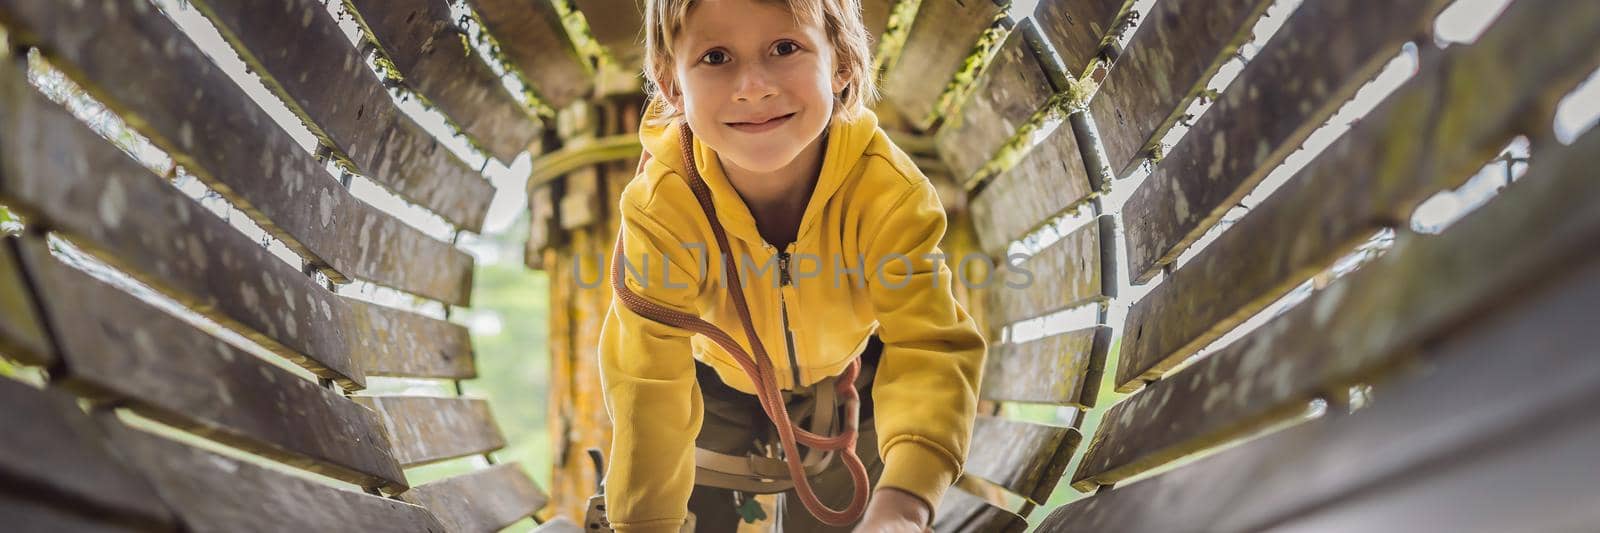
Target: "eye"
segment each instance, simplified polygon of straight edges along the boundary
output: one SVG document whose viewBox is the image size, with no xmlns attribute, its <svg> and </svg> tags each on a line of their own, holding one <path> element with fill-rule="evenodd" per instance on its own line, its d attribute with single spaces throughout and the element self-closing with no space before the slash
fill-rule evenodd
<svg viewBox="0 0 1600 533">
<path fill-rule="evenodd" d="M 797 52 L 801 49 L 798 43 L 786 40 L 785 41 L 781 41 L 774 46 L 774 52 L 781 56 L 785 55 L 789 55 Z"/>
<path fill-rule="evenodd" d="M 711 50 L 701 57 L 701 62 L 713 65 L 717 65 L 725 63 L 731 60 L 731 59 L 727 53 L 721 50 Z"/>
</svg>

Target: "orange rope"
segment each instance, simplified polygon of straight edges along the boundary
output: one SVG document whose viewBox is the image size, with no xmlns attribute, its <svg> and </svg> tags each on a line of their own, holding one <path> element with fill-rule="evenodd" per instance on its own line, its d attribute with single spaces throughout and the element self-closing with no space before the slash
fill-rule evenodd
<svg viewBox="0 0 1600 533">
<path fill-rule="evenodd" d="M 686 123 L 681 126 L 682 149 L 691 188 L 709 219 L 723 259 L 725 274 L 748 341 L 755 353 L 753 358 L 728 333 L 696 316 L 664 307 L 639 296 L 626 286 L 622 273 L 623 243 L 620 232 L 615 246 L 610 278 L 614 291 L 625 306 L 636 314 L 657 322 L 704 335 L 730 353 L 755 385 L 763 409 L 776 426 L 792 480 L 804 506 L 821 522 L 834 526 L 846 526 L 858 520 L 864 512 L 868 497 L 869 481 L 865 467 L 855 451 L 859 421 L 859 396 L 854 384 L 860 370 L 860 359 L 854 359 L 837 381 L 836 388 L 846 407 L 845 425 L 839 435 L 828 437 L 809 432 L 795 425 L 782 398 L 770 358 L 755 331 L 732 253 L 711 199 L 711 192 L 694 165 L 693 134 Z M 851 503 L 842 511 L 829 508 L 818 499 L 805 473 L 797 443 L 816 449 L 840 451 L 853 482 L 853 493 Z M 650 155 L 647 151 L 642 154 L 638 168 L 642 170 Z"/>
</svg>

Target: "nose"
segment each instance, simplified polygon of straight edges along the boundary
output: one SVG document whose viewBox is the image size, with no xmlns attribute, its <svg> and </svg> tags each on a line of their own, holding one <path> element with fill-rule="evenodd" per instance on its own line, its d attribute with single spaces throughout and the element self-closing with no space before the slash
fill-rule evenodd
<svg viewBox="0 0 1600 533">
<path fill-rule="evenodd" d="M 777 94 L 777 87 L 772 81 L 768 67 L 761 62 L 747 62 L 742 67 L 738 76 L 738 83 L 734 96 L 738 101 L 745 102 L 762 100 Z"/>
</svg>

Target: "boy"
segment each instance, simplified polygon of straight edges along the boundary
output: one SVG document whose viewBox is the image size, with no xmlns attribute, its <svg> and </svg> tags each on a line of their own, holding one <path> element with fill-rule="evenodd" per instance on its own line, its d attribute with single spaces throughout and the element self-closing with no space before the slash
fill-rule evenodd
<svg viewBox="0 0 1600 533">
<path fill-rule="evenodd" d="M 976 324 L 951 293 L 953 276 L 937 246 L 947 228 L 944 210 L 930 182 L 887 137 L 866 105 L 875 93 L 869 43 L 856 0 L 646 0 L 646 75 L 656 88 L 639 133 L 649 158 L 621 196 L 620 260 L 630 274 L 616 278 L 632 296 L 717 326 L 749 353 L 764 345 L 772 374 L 758 378 L 747 374 L 734 355 L 703 335 L 645 317 L 614 297 L 600 336 L 601 381 L 614 432 L 605 492 L 609 520 L 618 531 L 677 531 L 691 510 L 700 531 L 734 531 L 740 502 L 750 496 L 696 477 L 696 456 L 706 451 L 739 457 L 777 446 L 757 386 L 775 382 L 802 427 L 804 411 L 825 409 L 817 393 L 855 369 L 862 396 L 857 453 L 875 485 L 855 531 L 923 531 L 966 458 L 986 344 Z M 809 481 L 821 503 L 835 509 L 852 500 L 852 473 L 837 456 Z M 829 526 L 800 506 L 792 489 L 779 500 L 778 519 L 785 531 L 842 531 L 851 526 Z M 691 182 L 706 191 L 729 248 L 723 250 Z M 743 293 L 732 293 L 723 260 L 736 258 Z M 747 330 L 734 298 L 743 298 L 750 323 Z"/>
</svg>

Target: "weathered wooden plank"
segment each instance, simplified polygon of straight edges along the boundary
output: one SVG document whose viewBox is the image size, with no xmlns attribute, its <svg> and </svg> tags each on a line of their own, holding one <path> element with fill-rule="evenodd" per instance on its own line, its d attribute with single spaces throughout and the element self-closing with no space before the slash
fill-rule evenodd
<svg viewBox="0 0 1600 533">
<path fill-rule="evenodd" d="M 534 88 L 542 100 L 553 108 L 560 109 L 589 94 L 594 86 L 593 77 L 572 41 L 568 37 L 553 3 L 536 0 L 468 0 L 484 27 L 495 37 L 503 54 Z"/>
<path fill-rule="evenodd" d="M 417 91 L 435 105 L 462 130 L 497 159 L 509 165 L 539 134 L 540 127 L 521 102 L 508 91 L 494 72 L 468 45 L 445 0 L 345 0 L 345 4 L 411 88 Z"/>
<path fill-rule="evenodd" d="M 1117 530 L 1135 533 L 1187 530 L 1200 523 L 1215 531 L 1253 531 L 1294 524 L 1317 510 L 1366 509 L 1386 500 L 1382 531 L 1411 529 L 1458 531 L 1544 530 L 1542 519 L 1554 525 L 1580 507 L 1592 515 L 1598 487 L 1593 474 L 1600 466 L 1600 365 L 1592 311 L 1600 293 L 1600 266 L 1591 250 L 1573 250 L 1589 260 L 1563 274 L 1543 276 L 1535 290 L 1523 290 L 1513 304 L 1498 306 L 1429 343 L 1422 356 L 1432 370 L 1419 378 L 1397 377 L 1376 386 L 1373 404 L 1348 415 L 1327 417 L 1252 440 L 1166 473 L 1070 504 L 1049 515 L 1039 530 L 1052 532 Z M 1502 457 L 1516 457 L 1510 468 L 1498 468 Z M 1428 505 L 1420 505 L 1416 496 L 1432 494 Z M 1322 531 L 1368 530 L 1324 527 Z"/>
<path fill-rule="evenodd" d="M 485 469 L 420 486 L 401 495 L 402 500 L 429 509 L 451 531 L 464 533 L 477 532 L 496 532 L 517 521 L 531 515 L 546 504 L 548 498 L 527 475 L 518 463 L 501 463 Z"/>
<path fill-rule="evenodd" d="M 930 0 L 921 3 L 907 36 L 903 51 L 885 80 L 883 88 L 885 98 L 918 130 L 928 130 L 932 125 L 935 108 L 947 85 L 961 69 L 983 33 L 993 25 L 997 17 L 1002 14 L 1008 1 L 977 0 L 963 2 L 955 0 Z"/>
<path fill-rule="evenodd" d="M 38 317 L 31 288 L 12 247 L 13 239 L 0 236 L 0 318 L 0 353 L 11 359 L 33 365 L 48 366 L 53 364 L 56 358 L 43 324 Z M 0 186 L 3 186 L 4 174 L 0 169 Z M 0 162 L 1 169 L 5 162 Z"/>
<path fill-rule="evenodd" d="M 1378 4 L 1365 0 L 1310 1 L 1295 11 L 1267 46 L 1250 61 L 1180 144 L 1170 150 L 1125 204 L 1124 215 L 1130 271 L 1138 284 L 1148 281 L 1210 228 L 1323 123 L 1413 37 L 1430 28 L 1437 13 L 1450 2 L 1439 0 Z"/>
<path fill-rule="evenodd" d="M 42 224 L 66 233 L 82 245 L 207 314 L 230 322 L 244 333 L 325 376 L 361 386 L 362 373 L 349 362 L 340 332 L 318 324 L 319 316 L 311 311 L 337 301 L 332 295 L 237 232 L 97 136 L 63 110 L 26 87 L 19 87 L 20 79 L 8 75 L 6 103 L 0 112 L 4 126 L 33 134 L 0 138 L 5 164 L 0 170 L 0 195 L 17 208 L 35 215 Z M 298 314 L 292 306 L 304 302 L 309 312 Z"/>
<path fill-rule="evenodd" d="M 104 516 L 147 523 L 157 527 L 173 525 L 172 513 L 150 493 L 150 486 L 115 455 L 94 423 L 76 404 L 76 399 L 59 391 L 38 389 L 10 379 L 0 379 L 0 423 L 7 429 L 0 432 L 0 484 L 41 499 Z"/>
<path fill-rule="evenodd" d="M 644 13 L 643 2 L 638 0 L 574 0 L 574 4 L 585 16 L 588 22 L 591 34 L 618 64 L 624 70 L 637 73 L 643 64 L 643 31 Z"/>
<path fill-rule="evenodd" d="M 190 173 L 201 178 L 286 245 L 341 282 L 359 278 L 458 305 L 468 304 L 472 257 L 355 198 L 285 132 L 169 20 L 148 3 L 119 4 L 36 0 L 0 0 L 0 19 L 19 45 L 36 45 L 55 65 L 170 155 Z"/>
<path fill-rule="evenodd" d="M 1014 136 L 1018 129 L 1046 104 L 1053 92 L 1038 51 L 1032 43 L 1041 42 L 1032 21 L 1024 20 L 1010 34 L 981 74 L 969 99 L 940 128 L 936 138 L 939 150 L 957 181 L 964 182 L 983 166 Z"/>
<path fill-rule="evenodd" d="M 1194 98 L 1205 89 L 1205 84 L 1232 55 L 1233 51 L 1250 39 L 1253 25 L 1272 2 L 1268 0 L 1178 0 L 1159 2 L 1143 17 L 1126 49 L 1108 75 L 1089 107 L 1099 126 L 1102 140 L 1113 174 L 1123 176 L 1158 142 L 1160 138 L 1182 115 Z"/>
<path fill-rule="evenodd" d="M 1020 239 L 1052 217 L 1084 202 L 1104 188 L 1089 173 L 1070 125 L 1063 123 L 1024 155 L 1014 167 L 997 175 L 976 191 L 970 203 L 980 244 L 986 252 L 999 257 L 1012 241 Z"/>
<path fill-rule="evenodd" d="M 80 533 L 155 531 L 173 531 L 170 525 L 152 525 L 110 520 L 90 515 L 66 505 L 57 505 L 6 492 L 0 492 L 0 521 L 8 533 L 57 533 L 65 531 Z"/>
<path fill-rule="evenodd" d="M 986 533 L 1017 533 L 1026 529 L 1027 523 L 1025 519 L 1013 512 L 993 505 L 976 496 L 968 494 L 958 487 L 947 491 L 934 518 L 932 529 L 940 533 L 961 533 L 965 532 Z"/>
<path fill-rule="evenodd" d="M 1075 428 L 1039 425 L 980 415 L 974 425 L 971 451 L 964 472 L 993 482 L 1036 503 L 1046 502 L 1057 484 L 1082 437 Z"/>
<path fill-rule="evenodd" d="M 403 466 L 408 467 L 500 449 L 507 443 L 490 413 L 488 403 L 482 399 L 409 396 L 363 396 L 353 398 L 358 402 L 377 412 L 388 429 L 395 456 Z"/>
<path fill-rule="evenodd" d="M 1452 46 L 1433 61 L 1424 61 L 1420 72 L 1266 200 L 1131 308 L 1116 381 L 1121 392 L 1137 388 L 1139 380 L 1156 377 L 1192 352 L 1216 338 L 1327 265 L 1381 227 L 1409 218 L 1412 209 L 1437 191 L 1458 186 L 1499 153 L 1517 133 L 1543 131 L 1555 102 L 1600 64 L 1600 4 L 1580 2 L 1552 4 L 1516 3 L 1472 46 Z M 1493 77 L 1493 82 L 1465 83 L 1472 77 Z M 1227 290 L 1216 290 L 1216 280 L 1227 280 Z"/>
<path fill-rule="evenodd" d="M 1128 13 L 1134 1 L 1130 0 L 1055 0 L 1041 2 L 1035 10 L 1034 17 L 1046 37 L 1065 62 L 1067 67 L 1075 77 L 1099 55 L 1104 45 L 1113 39 L 1112 31 Z"/>
<path fill-rule="evenodd" d="M 230 531 L 255 532 L 348 530 L 353 531 L 402 531 L 440 533 L 447 531 L 427 509 L 393 499 L 338 488 L 228 457 L 124 426 L 114 419 L 106 419 L 100 424 L 109 433 L 118 450 L 130 458 L 130 462 L 152 482 L 158 495 L 172 507 L 187 531 Z"/>
<path fill-rule="evenodd" d="M 32 89 L 12 64 L 0 65 L 0 131 L 26 131 L 29 135 L 0 135 L 0 200 L 34 218 L 41 226 L 63 233 L 89 251 L 213 319 L 318 374 L 357 389 L 364 387 L 364 374 L 350 359 L 344 336 L 329 320 L 341 302 L 332 294 L 237 231 L 130 158 L 52 102 Z"/>
<path fill-rule="evenodd" d="M 981 395 L 984 399 L 1065 405 L 1087 408 L 1094 406 L 1112 335 L 1111 327 L 1096 326 L 1090 328 L 1063 333 L 1019 344 L 1008 343 L 995 345 L 986 360 Z"/>
<path fill-rule="evenodd" d="M 322 142 L 354 168 L 395 193 L 433 211 L 455 225 L 471 231 L 479 231 L 495 188 L 436 140 L 396 106 L 381 83 L 320 1 L 306 0 L 267 3 L 202 0 L 194 3 L 210 19 L 241 57 Z"/>
<path fill-rule="evenodd" d="M 1110 483 L 1169 460 L 1232 437 L 1298 410 L 1319 391 L 1332 390 L 1397 363 L 1407 352 L 1453 324 L 1491 308 L 1518 289 L 1568 265 L 1573 258 L 1591 254 L 1600 233 L 1600 183 L 1591 175 L 1600 158 L 1600 134 L 1591 133 L 1571 148 L 1542 154 L 1532 170 L 1490 203 L 1462 219 L 1438 236 L 1407 235 L 1389 252 L 1243 338 L 1109 409 L 1073 480 L 1082 485 Z"/>
<path fill-rule="evenodd" d="M 405 311 L 354 299 L 345 298 L 344 302 L 348 308 L 348 320 L 342 330 L 347 332 L 353 349 L 353 356 L 367 375 L 456 379 L 471 379 L 477 376 L 470 333 L 465 326 Z"/>
<path fill-rule="evenodd" d="M 307 469 L 367 487 L 381 487 L 397 492 L 408 487 L 403 473 L 389 451 L 389 443 L 375 414 L 340 395 L 232 346 L 135 297 L 55 260 L 40 239 L 25 243 L 24 260 L 42 295 L 46 316 L 60 330 L 74 332 L 58 339 L 65 385 L 87 395 L 114 401 L 168 424 L 251 451 L 301 465 Z"/>
<path fill-rule="evenodd" d="M 997 284 L 991 291 L 990 322 L 998 327 L 1088 303 L 1105 301 L 1115 295 L 1115 268 L 1108 268 L 1115 255 L 1105 253 L 1103 245 L 1109 243 L 1102 235 L 1114 235 L 1113 218 L 1109 215 L 1103 215 L 1093 222 L 1063 237 L 1037 254 L 1016 265 L 997 269 L 993 282 Z"/>
</svg>

